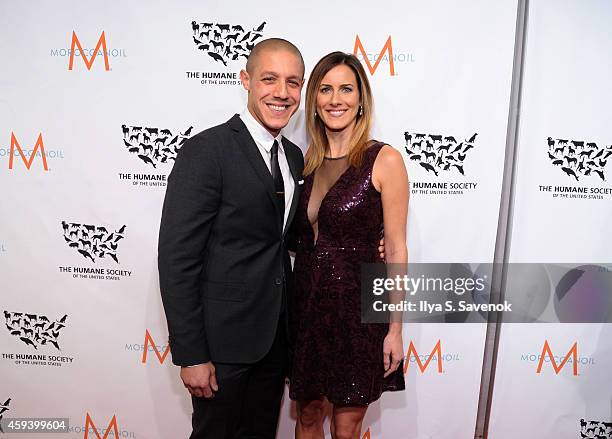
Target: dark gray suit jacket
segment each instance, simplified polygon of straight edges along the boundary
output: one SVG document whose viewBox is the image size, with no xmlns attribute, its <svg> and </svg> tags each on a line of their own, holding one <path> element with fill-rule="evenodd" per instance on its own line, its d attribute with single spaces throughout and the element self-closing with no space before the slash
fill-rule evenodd
<svg viewBox="0 0 612 439">
<path fill-rule="evenodd" d="M 159 235 L 158 262 L 162 298 L 168 324 L 170 347 L 174 364 L 184 366 L 207 362 L 252 363 L 262 358 L 268 351 L 275 337 L 283 295 L 291 295 L 291 270 L 287 248 L 287 233 L 296 209 L 303 169 L 303 157 L 299 147 L 283 138 L 283 146 L 295 184 L 295 190 L 285 231 L 280 218 L 271 175 L 252 137 L 239 117 L 235 115 L 228 122 L 201 132 L 190 139 L 180 149 L 167 186 Z"/>
</svg>

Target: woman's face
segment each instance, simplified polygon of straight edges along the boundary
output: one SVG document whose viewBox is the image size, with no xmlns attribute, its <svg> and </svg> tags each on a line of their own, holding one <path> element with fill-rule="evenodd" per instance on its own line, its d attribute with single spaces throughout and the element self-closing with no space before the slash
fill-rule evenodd
<svg viewBox="0 0 612 439">
<path fill-rule="evenodd" d="M 341 64 L 333 68 L 323 77 L 317 93 L 316 106 L 316 110 L 319 116 L 328 130 L 335 131 L 342 131 L 348 129 L 352 130 L 354 126 L 359 111 L 360 103 L 360 95 L 355 74 L 348 66 Z"/>
</svg>

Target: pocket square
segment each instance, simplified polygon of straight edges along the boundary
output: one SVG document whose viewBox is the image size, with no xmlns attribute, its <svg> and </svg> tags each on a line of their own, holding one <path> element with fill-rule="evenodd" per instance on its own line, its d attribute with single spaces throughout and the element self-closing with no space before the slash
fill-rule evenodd
<svg viewBox="0 0 612 439">
<path fill-rule="evenodd" d="M 298 185 L 303 185 L 304 184 L 304 180 L 303 179 L 298 181 Z"/>
</svg>

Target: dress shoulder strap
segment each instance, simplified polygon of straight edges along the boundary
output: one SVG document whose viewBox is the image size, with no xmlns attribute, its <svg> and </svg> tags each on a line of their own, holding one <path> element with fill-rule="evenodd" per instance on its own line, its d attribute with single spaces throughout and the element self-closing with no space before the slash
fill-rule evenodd
<svg viewBox="0 0 612 439">
<path fill-rule="evenodd" d="M 364 164 L 371 168 L 373 165 L 382 147 L 387 143 L 374 140 L 372 144 L 368 147 L 364 156 Z"/>
</svg>

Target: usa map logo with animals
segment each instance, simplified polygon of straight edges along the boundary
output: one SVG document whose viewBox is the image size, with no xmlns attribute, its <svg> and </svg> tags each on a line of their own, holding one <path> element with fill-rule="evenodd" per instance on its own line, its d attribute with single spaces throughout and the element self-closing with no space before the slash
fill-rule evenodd
<svg viewBox="0 0 612 439">
<path fill-rule="evenodd" d="M 68 246 L 78 252 L 80 255 L 94 263 L 96 262 L 96 258 L 108 258 L 112 259 L 118 264 L 117 248 L 120 240 L 124 239 L 126 226 L 124 225 L 116 231 L 109 231 L 105 227 L 86 224 L 70 223 L 62 220 L 63 235 L 64 239 Z"/>
<path fill-rule="evenodd" d="M 406 131 L 404 134 L 405 142 L 405 150 L 410 160 L 415 162 L 428 173 L 439 177 L 440 173 L 457 172 L 465 177 L 464 162 L 468 155 L 469 151 L 475 148 L 475 143 L 478 133 L 475 133 L 467 138 L 457 140 L 455 136 L 450 135 L 415 133 Z"/>
<path fill-rule="evenodd" d="M 547 137 L 548 153 L 548 157 L 553 165 L 560 168 L 568 177 L 578 181 L 583 177 L 598 177 L 602 181 L 606 181 L 604 169 L 612 153 L 612 145 L 605 147 L 598 146 L 597 143 L 583 140 L 575 140 Z"/>
<path fill-rule="evenodd" d="M 37 350 L 39 346 L 48 344 L 61 351 L 59 343 L 60 330 L 66 326 L 67 315 L 53 321 L 44 315 L 40 315 L 17 312 L 10 312 L 5 310 L 4 313 L 6 327 L 11 335 L 15 336 L 25 344 Z"/>
<path fill-rule="evenodd" d="M 194 20 L 191 24 L 193 42 L 197 49 L 201 51 L 217 63 L 220 63 L 227 67 L 229 62 L 234 61 L 240 61 L 245 62 L 258 39 L 262 38 L 264 29 L 266 22 L 264 21 L 259 25 L 252 28 L 244 27 L 240 24 L 236 24 L 205 22 L 198 22 Z"/>
<path fill-rule="evenodd" d="M 183 132 L 176 133 L 166 128 L 138 126 L 133 126 L 122 124 L 123 142 L 124 147 L 131 153 L 138 157 L 144 164 L 156 168 L 160 164 L 172 163 L 176 158 L 178 151 L 189 138 L 194 127 L 190 127 Z"/>
</svg>

